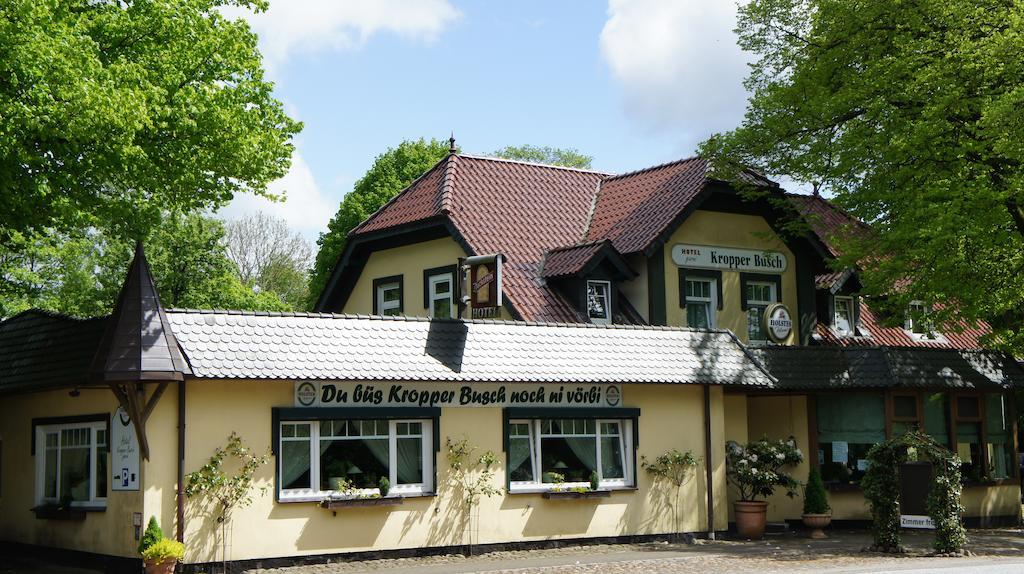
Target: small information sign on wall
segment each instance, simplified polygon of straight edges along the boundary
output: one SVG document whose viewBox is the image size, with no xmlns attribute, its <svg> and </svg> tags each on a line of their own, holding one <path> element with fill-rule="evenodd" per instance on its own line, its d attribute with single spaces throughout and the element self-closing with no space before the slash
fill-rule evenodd
<svg viewBox="0 0 1024 574">
<path fill-rule="evenodd" d="M 110 454 L 111 491 L 139 491 L 140 464 L 139 444 L 134 425 L 122 406 L 115 411 L 111 421 Z"/>
</svg>

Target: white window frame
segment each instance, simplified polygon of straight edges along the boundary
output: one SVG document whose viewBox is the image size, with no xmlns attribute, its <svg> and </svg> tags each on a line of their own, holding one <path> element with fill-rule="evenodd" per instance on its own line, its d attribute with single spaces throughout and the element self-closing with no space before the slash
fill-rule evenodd
<svg viewBox="0 0 1024 574">
<path fill-rule="evenodd" d="M 279 443 L 277 467 L 278 481 L 278 499 L 282 502 L 294 502 L 319 501 L 330 497 L 341 498 L 341 493 L 330 489 L 326 489 L 320 484 L 320 424 L 323 419 L 279 421 Z M 389 496 L 422 496 L 432 494 L 434 484 L 433 419 L 408 418 L 410 419 L 388 419 L 389 461 L 388 468 L 390 485 Z M 283 475 L 284 456 L 283 442 L 305 440 L 306 437 L 296 438 L 285 438 L 281 430 L 286 424 L 309 425 L 310 465 L 310 489 L 287 489 L 281 488 L 280 480 Z M 420 423 L 422 431 L 420 436 L 421 440 L 423 467 L 423 481 L 415 484 L 398 484 L 397 475 L 398 468 L 397 429 L 398 423 Z M 352 493 L 353 497 L 380 495 L 379 488 L 355 489 Z M 371 417 L 351 417 L 351 419 L 329 419 L 332 420 L 382 420 Z"/>
<path fill-rule="evenodd" d="M 377 286 L 377 291 L 375 295 L 377 299 L 377 311 L 379 315 L 388 315 L 387 310 L 394 310 L 398 311 L 397 315 L 401 315 L 402 301 L 403 294 L 401 285 L 398 281 L 381 284 Z M 398 291 L 399 297 L 393 301 L 386 301 L 385 297 L 385 293 L 392 289 Z"/>
<path fill-rule="evenodd" d="M 585 303 L 588 316 L 593 324 L 607 325 L 612 323 L 612 305 L 611 282 L 602 280 L 588 280 L 586 287 L 586 296 L 587 300 Z M 596 288 L 600 286 L 604 288 L 605 311 L 606 317 L 595 317 L 590 315 L 590 307 L 589 303 L 590 295 L 590 291 L 592 286 Z"/>
<path fill-rule="evenodd" d="M 527 424 L 529 428 L 529 438 L 531 449 L 531 464 L 533 472 L 533 481 L 509 481 L 509 489 L 510 493 L 533 492 L 548 492 L 561 488 L 589 487 L 590 482 L 566 482 L 559 485 L 543 482 L 541 463 L 542 452 L 541 445 L 541 438 L 594 437 L 596 452 L 596 465 L 599 475 L 599 488 L 608 490 L 632 488 L 635 483 L 633 459 L 633 419 L 626 419 L 604 418 L 605 419 L 585 419 L 595 421 L 595 433 L 573 434 L 541 434 L 542 424 L 546 419 L 509 419 L 505 432 L 509 432 L 509 427 L 514 424 Z M 622 457 L 623 478 L 605 479 L 601 474 L 602 465 L 601 440 L 602 436 L 601 427 L 602 423 L 614 423 L 619 425 L 620 450 Z M 521 436 L 508 437 L 510 442 L 514 440 L 523 440 Z M 506 478 L 512 469 L 506 468 Z"/>
<path fill-rule="evenodd" d="M 453 275 L 451 272 L 432 275 L 428 278 L 428 314 L 430 318 L 436 318 L 434 315 L 434 302 L 440 300 L 447 298 L 449 302 L 450 315 L 455 310 L 454 290 L 455 285 Z M 442 282 L 448 282 L 450 291 L 446 294 L 438 294 L 435 287 Z M 443 318 L 453 318 L 450 316 Z"/>
<path fill-rule="evenodd" d="M 748 326 L 747 331 L 748 344 L 755 345 L 765 345 L 769 343 L 766 333 L 763 339 L 750 339 L 749 311 L 751 307 L 766 307 L 779 301 L 775 283 L 767 281 L 747 281 L 746 286 L 767 286 L 769 289 L 770 300 L 746 299 L 747 293 L 743 294 L 747 307 L 747 322 Z"/>
<path fill-rule="evenodd" d="M 934 328 L 926 330 L 926 332 L 920 333 L 914 331 L 914 319 L 912 314 L 914 307 L 922 307 L 923 315 L 927 315 L 931 313 L 931 308 L 922 301 L 918 300 L 910 301 L 906 314 L 904 325 L 905 333 L 912 339 L 916 341 L 937 342 L 946 342 L 945 338 Z"/>
<path fill-rule="evenodd" d="M 708 308 L 708 328 L 713 329 L 717 327 L 717 310 L 718 306 L 717 287 L 717 280 L 713 278 L 697 277 L 692 278 L 686 277 L 682 288 L 686 294 L 687 283 L 704 283 L 708 284 L 710 297 L 691 297 L 688 293 L 685 299 L 687 306 L 692 302 L 705 303 Z M 689 328 L 693 326 L 689 324 L 688 309 L 684 307 L 684 314 Z"/>
<path fill-rule="evenodd" d="M 835 296 L 833 303 L 834 310 L 833 321 L 833 329 L 838 336 L 843 337 L 850 337 L 855 336 L 857 332 L 857 328 L 855 316 L 855 302 L 853 296 Z M 840 316 L 839 311 L 841 304 L 847 306 L 848 314 L 848 328 L 844 329 L 840 328 L 839 323 Z"/>
<path fill-rule="evenodd" d="M 62 435 L 64 430 L 88 429 L 89 433 L 89 501 L 72 501 L 71 507 L 94 508 L 106 508 L 107 496 L 99 497 L 96 491 L 98 480 L 97 468 L 98 456 L 107 457 L 110 438 L 106 421 L 94 421 L 59 424 L 39 425 L 35 427 L 36 438 L 35 469 L 35 500 L 37 505 L 59 503 L 62 495 L 60 490 L 61 450 Z M 44 497 L 46 464 L 46 452 L 52 448 L 57 451 L 56 462 L 56 497 Z M 57 437 L 57 447 L 48 447 L 46 441 L 47 434 L 55 433 Z M 99 431 L 105 432 L 105 443 L 103 447 L 98 446 L 97 435 Z M 107 480 L 108 493 L 111 486 L 111 481 L 108 475 Z M 109 460 L 106 468 L 109 476 Z"/>
</svg>

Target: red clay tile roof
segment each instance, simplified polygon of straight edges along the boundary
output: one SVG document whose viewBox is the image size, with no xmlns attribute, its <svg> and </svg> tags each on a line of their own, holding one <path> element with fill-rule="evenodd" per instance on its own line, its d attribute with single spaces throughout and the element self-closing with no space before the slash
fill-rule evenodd
<svg viewBox="0 0 1024 574">
<path fill-rule="evenodd" d="M 689 158 L 606 179 L 601 183 L 587 235 L 588 240 L 610 239 L 618 251 L 624 254 L 642 251 L 666 230 L 683 209 L 702 191 L 707 180 L 708 161 L 699 158 Z"/>
<path fill-rule="evenodd" d="M 593 257 L 597 255 L 607 243 L 604 241 L 596 241 L 551 249 L 546 255 L 540 275 L 546 278 L 570 276 L 579 273 Z"/>
<path fill-rule="evenodd" d="M 854 346 L 879 346 L 978 349 L 984 348 L 978 341 L 991 331 L 988 325 L 972 326 L 962 323 L 958 325 L 958 329 L 948 328 L 938 330 L 939 339 L 931 340 L 914 338 L 900 326 L 892 327 L 884 327 L 879 317 L 862 300 L 860 308 L 860 323 L 870 336 L 860 337 L 840 337 L 827 325 L 819 323 L 816 327 L 816 334 L 821 344 L 847 347 Z"/>
<path fill-rule="evenodd" d="M 868 231 L 866 225 L 820 196 L 788 193 L 787 196 L 797 209 L 800 214 L 804 216 L 812 230 L 829 250 L 833 257 L 837 257 L 842 254 L 837 244 L 842 235 L 848 233 L 862 234 Z"/>
<path fill-rule="evenodd" d="M 523 319 L 535 321 L 587 322 L 568 302 L 541 283 L 538 274 L 544 254 L 554 246 L 575 244 L 583 237 L 595 194 L 600 182 L 606 175 L 598 172 L 490 158 L 451 154 L 352 232 L 354 236 L 446 214 L 474 254 L 503 253 L 506 257 L 504 285 L 504 295 Z"/>
</svg>

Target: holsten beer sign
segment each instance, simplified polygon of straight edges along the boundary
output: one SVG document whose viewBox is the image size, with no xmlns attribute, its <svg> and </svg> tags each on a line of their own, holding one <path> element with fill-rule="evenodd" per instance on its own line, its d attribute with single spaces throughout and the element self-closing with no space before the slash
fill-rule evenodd
<svg viewBox="0 0 1024 574">
<path fill-rule="evenodd" d="M 673 262 L 681 267 L 774 273 L 783 273 L 787 268 L 787 260 L 784 254 L 774 251 L 764 251 L 689 244 L 677 244 L 672 249 L 671 253 Z"/>
<path fill-rule="evenodd" d="M 436 383 L 411 383 L 323 382 L 301 381 L 295 383 L 294 405 L 298 407 L 337 407 L 348 406 L 371 407 L 496 407 L 519 406 L 586 407 L 617 407 L 621 405 L 621 385 L 609 384 L 553 384 L 549 385 L 476 383 L 470 384 Z"/>
<path fill-rule="evenodd" d="M 772 341 L 776 343 L 782 343 L 786 341 L 792 332 L 793 328 L 793 320 L 787 307 L 780 303 L 769 305 L 765 310 L 764 315 L 764 323 L 767 334 Z"/>
</svg>

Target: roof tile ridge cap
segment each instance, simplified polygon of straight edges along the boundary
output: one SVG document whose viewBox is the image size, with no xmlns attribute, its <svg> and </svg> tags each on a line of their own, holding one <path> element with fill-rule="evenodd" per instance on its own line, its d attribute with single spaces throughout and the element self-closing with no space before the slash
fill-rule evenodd
<svg viewBox="0 0 1024 574">
<path fill-rule="evenodd" d="M 679 164 L 681 164 L 703 159 L 700 155 L 695 155 L 674 160 L 669 161 L 632 171 L 608 176 L 603 181 L 615 180 L 627 177 L 641 174 L 647 172 Z"/>
<path fill-rule="evenodd" d="M 590 174 L 606 177 L 613 176 L 614 174 L 597 170 L 549 164 L 489 156 L 470 154 L 459 154 L 460 157 L 474 160 L 489 161 L 544 168 Z"/>
<path fill-rule="evenodd" d="M 730 330 L 726 329 L 725 332 L 735 344 L 739 347 L 741 351 L 749 360 L 755 364 L 762 373 L 766 376 L 773 387 L 779 383 L 778 378 L 773 375 L 761 362 L 749 348 L 740 341 L 737 335 Z"/>
<path fill-rule="evenodd" d="M 414 180 L 408 185 L 349 232 L 348 235 L 353 235 L 359 233 L 363 227 L 367 225 L 398 199 L 408 193 L 418 184 L 441 165 L 447 158 L 441 160 Z"/>
<path fill-rule="evenodd" d="M 0 325 L 5 324 L 12 320 L 17 319 L 30 314 L 36 314 L 51 318 L 60 319 L 64 319 L 74 321 L 87 321 L 102 318 L 107 318 L 111 314 L 89 317 L 84 317 L 67 314 L 40 308 L 33 307 L 21 311 L 7 318 L 0 321 Z"/>
<path fill-rule="evenodd" d="M 458 155 L 454 153 L 450 153 L 446 158 L 441 187 L 441 191 L 438 203 L 438 213 L 449 214 L 452 212 L 454 188 L 457 174 L 458 162 Z"/>
<path fill-rule="evenodd" d="M 602 189 L 603 189 L 602 184 L 605 179 L 604 177 L 596 182 L 595 189 L 592 199 L 582 237 L 583 240 L 587 240 L 590 234 L 594 217 L 596 214 L 596 210 Z"/>
</svg>

